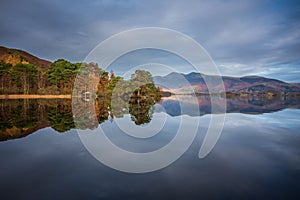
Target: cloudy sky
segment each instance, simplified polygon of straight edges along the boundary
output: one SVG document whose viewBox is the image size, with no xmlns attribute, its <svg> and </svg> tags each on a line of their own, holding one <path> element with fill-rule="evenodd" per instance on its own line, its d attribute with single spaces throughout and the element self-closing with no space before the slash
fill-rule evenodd
<svg viewBox="0 0 300 200">
<path fill-rule="evenodd" d="M 247 75 L 260 75 L 279 79 L 290 82 L 300 82 L 300 2 L 285 0 L 280 1 L 274 0 L 223 1 L 211 0 L 203 1 L 199 0 L 191 1 L 169 1 L 153 0 L 149 1 L 133 0 L 126 1 L 102 0 L 71 1 L 61 0 L 26 0 L 22 1 L 10 0 L 2 0 L 0 8 L 0 45 L 25 50 L 42 58 L 53 61 L 59 58 L 64 58 L 73 62 L 82 61 L 95 46 L 112 35 L 129 29 L 153 26 L 173 29 L 190 36 L 205 48 L 219 68 L 220 72 L 224 75 L 240 76 Z"/>
</svg>

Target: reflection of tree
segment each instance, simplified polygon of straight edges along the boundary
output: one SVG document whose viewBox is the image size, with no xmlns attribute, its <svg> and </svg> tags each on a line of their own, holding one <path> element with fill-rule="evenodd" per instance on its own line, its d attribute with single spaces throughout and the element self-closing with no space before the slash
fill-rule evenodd
<svg viewBox="0 0 300 200">
<path fill-rule="evenodd" d="M 57 106 L 53 108 L 49 111 L 47 119 L 51 122 L 51 127 L 55 130 L 59 132 L 64 132 L 70 130 L 70 129 L 75 127 L 72 114 L 71 105 L 57 105 Z"/>
<path fill-rule="evenodd" d="M 100 98 L 102 99 L 98 99 L 95 103 L 95 111 L 99 124 L 104 123 L 102 122 L 106 121 L 110 116 L 113 120 L 113 116 L 111 112 L 110 111 L 110 100 L 109 102 L 107 98 Z"/>
<path fill-rule="evenodd" d="M 39 109 L 40 105 L 37 102 L 37 100 L 24 99 L 22 100 L 0 100 L 0 140 L 4 140 L 21 137 L 24 135 L 30 134 L 32 130 L 39 126 L 39 122 L 42 120 L 40 116 Z"/>
<path fill-rule="evenodd" d="M 131 119 L 136 123 L 134 124 L 140 125 L 145 123 L 149 123 L 151 120 L 153 112 L 153 105 L 160 100 L 161 96 L 159 89 L 155 87 L 151 73 L 146 71 L 141 70 L 137 70 L 131 77 L 131 81 L 133 84 L 138 86 L 132 93 L 130 96 L 129 103 L 129 112 L 131 115 Z"/>
<path fill-rule="evenodd" d="M 135 123 L 137 125 L 146 124 L 144 123 L 149 123 L 151 120 L 153 112 L 153 106 L 155 103 L 155 101 L 151 98 L 131 98 L 129 104 L 129 113 L 131 114 L 131 118 Z"/>
<path fill-rule="evenodd" d="M 128 110 L 128 102 L 123 99 L 119 97 L 116 97 L 112 99 L 111 104 L 111 110 L 113 114 L 114 117 L 118 118 L 122 118 L 124 114 L 128 114 L 129 113 Z"/>
<path fill-rule="evenodd" d="M 37 122 L 38 118 L 35 114 L 35 113 L 37 106 L 36 104 L 32 104 L 27 98 L 27 100 L 23 100 L 21 101 L 15 100 L 11 102 L 12 104 L 7 103 L 9 102 L 1 101 L 1 113 L 0 118 L 1 124 L 2 126 L 6 125 L 8 127 L 17 126 L 15 127 L 22 128 L 30 128 L 34 126 Z"/>
<path fill-rule="evenodd" d="M 131 79 L 128 81 L 123 80 L 119 80 L 114 89 L 112 95 L 112 111 L 115 117 L 121 117 L 125 114 L 130 113 L 133 121 L 138 125 L 151 122 L 152 113 L 152 107 L 156 102 L 160 101 L 161 95 L 160 90 L 155 87 L 151 73 L 143 70 L 136 70 L 134 74 L 131 75 Z"/>
<path fill-rule="evenodd" d="M 96 121 L 95 116 L 94 110 L 95 108 L 95 104 L 94 99 L 92 99 L 89 101 L 84 101 L 81 99 L 77 98 L 73 98 L 72 107 L 73 115 L 76 128 L 84 130 L 87 129 L 94 129 L 98 127 L 98 121 Z"/>
<path fill-rule="evenodd" d="M 137 96 L 138 91 L 134 91 L 130 96 L 129 100 L 126 101 L 121 98 L 113 99 L 113 101 L 109 98 L 99 98 L 94 101 L 82 101 L 79 97 L 77 103 L 78 107 L 72 106 L 71 99 L 38 99 L 0 100 L 0 141 L 17 138 L 24 137 L 42 128 L 51 127 L 59 132 L 64 132 L 76 127 L 78 129 L 95 129 L 101 123 L 110 119 L 117 118 L 121 118 L 126 114 L 130 114 L 133 121 L 138 125 L 149 123 L 152 117 L 154 105 L 160 98 L 153 95 L 154 91 L 143 92 L 147 89 L 142 86 L 135 90 L 141 90 Z M 236 97 L 227 99 L 227 113 L 237 113 L 258 114 L 278 111 L 287 108 L 300 108 L 300 102 L 299 98 L 275 98 L 271 99 L 263 98 L 243 98 Z M 198 116 L 198 111 L 193 115 L 193 110 L 187 108 L 187 113 L 176 112 L 178 103 L 171 102 L 170 104 L 166 103 L 175 99 L 166 100 L 163 105 L 167 113 L 173 116 L 184 114 L 193 116 Z M 210 97 L 204 96 L 198 96 L 198 104 L 202 115 L 211 113 L 211 104 Z M 186 106 L 190 105 L 192 101 L 188 98 L 195 98 L 191 96 L 183 96 L 180 102 Z M 72 120 L 75 115 L 75 122 Z"/>
</svg>

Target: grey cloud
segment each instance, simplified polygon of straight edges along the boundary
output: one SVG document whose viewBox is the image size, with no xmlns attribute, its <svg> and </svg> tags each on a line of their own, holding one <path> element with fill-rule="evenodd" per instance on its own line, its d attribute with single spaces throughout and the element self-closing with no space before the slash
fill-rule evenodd
<svg viewBox="0 0 300 200">
<path fill-rule="evenodd" d="M 189 35 L 206 48 L 222 72 L 231 75 L 264 74 L 280 78 L 280 74 L 271 73 L 269 69 L 294 70 L 295 73 L 283 78 L 287 81 L 296 81 L 299 77 L 299 67 L 300 53 L 300 4 L 296 1 L 232 1 L 222 1 L 218 0 L 206 1 L 182 1 L 178 0 L 172 1 L 119 1 L 95 0 L 81 1 L 77 0 L 73 1 L 62 0 L 46 1 L 31 0 L 25 1 L 7 0 L 1 2 L 0 13 L 0 28 L 1 45 L 23 49 L 43 58 L 53 60 L 61 57 L 73 61 L 81 61 L 97 44 L 113 34 L 136 27 L 155 26 L 171 28 Z"/>
</svg>

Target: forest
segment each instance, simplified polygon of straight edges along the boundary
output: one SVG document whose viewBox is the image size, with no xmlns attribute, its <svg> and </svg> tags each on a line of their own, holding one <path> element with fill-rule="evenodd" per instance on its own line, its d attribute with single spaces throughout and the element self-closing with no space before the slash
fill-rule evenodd
<svg viewBox="0 0 300 200">
<path fill-rule="evenodd" d="M 1 112 L 0 117 L 1 122 L 0 140 L 4 140 L 22 137 L 30 134 L 39 129 L 49 126 L 59 132 L 64 132 L 74 128 L 85 129 L 95 129 L 100 124 L 108 120 L 121 117 L 129 113 L 133 122 L 138 125 L 148 123 L 151 121 L 153 110 L 153 105 L 160 101 L 162 92 L 154 84 L 153 78 L 150 72 L 142 70 L 136 70 L 129 80 L 124 80 L 121 76 L 116 76 L 112 70 L 108 72 L 102 69 L 96 63 L 72 63 L 63 59 L 58 59 L 45 69 L 38 67 L 31 63 L 22 61 L 14 64 L 0 63 L 0 79 L 1 87 L 0 94 L 32 94 L 49 95 L 72 94 L 72 99 L 53 99 L 47 100 L 39 99 L 29 100 L 31 99 L 0 100 L 0 108 Z M 91 115 L 88 109 L 95 110 L 95 121 L 91 120 Z M 93 97 L 89 99 L 81 95 L 87 92 Z"/>
<path fill-rule="evenodd" d="M 15 94 L 30 94 L 49 95 L 72 94 L 74 87 L 75 80 L 77 79 L 76 90 L 81 92 L 86 91 L 93 90 L 98 97 L 107 97 L 111 96 L 114 89 L 117 96 L 124 96 L 128 99 L 132 95 L 138 95 L 156 92 L 156 88 L 153 82 L 153 77 L 149 72 L 142 70 L 137 70 L 132 76 L 130 80 L 124 80 L 121 76 L 116 76 L 112 70 L 108 72 L 102 69 L 96 63 L 72 63 L 63 59 L 59 59 L 52 63 L 50 65 L 46 70 L 26 61 L 21 59 L 20 62 L 14 64 L 2 62 L 0 62 L 0 94 L 4 95 Z M 142 87 L 134 92 L 134 90 L 141 86 Z"/>
<path fill-rule="evenodd" d="M 58 59 L 50 65 L 48 69 L 44 70 L 33 64 L 23 61 L 15 64 L 0 62 L 0 94 L 71 94 L 76 76 L 82 66 L 86 66 L 93 67 L 94 64 L 78 63 L 72 63 L 63 59 Z M 107 84 L 113 82 L 114 78 L 113 71 L 110 78 L 108 73 L 103 70 L 99 69 L 100 80 L 98 84 L 103 83 Z M 108 81 L 103 81 L 106 79 Z"/>
</svg>

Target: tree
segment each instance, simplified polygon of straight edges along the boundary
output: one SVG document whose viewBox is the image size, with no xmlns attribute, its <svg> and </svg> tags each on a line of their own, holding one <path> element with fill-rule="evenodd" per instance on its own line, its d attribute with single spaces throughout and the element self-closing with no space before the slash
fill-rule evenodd
<svg viewBox="0 0 300 200">
<path fill-rule="evenodd" d="M 28 94 L 31 92 L 36 92 L 31 89 L 37 89 L 35 88 L 37 80 L 36 79 L 38 72 L 37 68 L 33 64 L 29 64 L 17 63 L 16 65 L 12 67 L 11 72 L 12 78 L 17 87 L 23 91 L 23 94 Z"/>
<path fill-rule="evenodd" d="M 148 98 L 141 99 L 139 98 L 130 98 L 129 105 L 129 112 L 131 116 L 132 121 L 134 121 L 136 125 L 140 125 L 143 124 L 148 123 L 151 121 L 154 110 L 153 106 L 155 103 L 156 102 L 152 100 L 154 99 Z"/>
<path fill-rule="evenodd" d="M 0 62 L 0 75 L 1 89 L 1 93 L 3 94 L 5 93 L 5 89 L 7 89 L 8 92 L 10 89 L 11 82 L 10 71 L 12 66 L 11 64 L 7 64 L 2 62 Z"/>
<path fill-rule="evenodd" d="M 150 72 L 143 70 L 136 70 L 134 74 L 131 75 L 131 79 L 130 81 L 132 90 L 134 91 L 133 94 L 135 96 L 149 96 L 150 92 L 152 96 L 153 91 L 155 91 L 157 90 L 154 84 L 153 78 Z"/>
<path fill-rule="evenodd" d="M 131 75 L 131 81 L 135 82 L 139 82 L 144 84 L 153 83 L 154 83 L 152 75 L 150 72 L 143 70 L 136 70 L 134 74 Z"/>
<path fill-rule="evenodd" d="M 116 86 L 119 81 L 123 80 L 123 78 L 118 76 L 116 77 L 111 78 L 108 86 L 108 89 L 112 92 Z"/>
<path fill-rule="evenodd" d="M 46 73 L 47 78 L 50 84 L 50 85 L 54 85 L 61 90 L 59 91 L 61 92 L 70 93 L 73 87 L 73 83 L 79 68 L 80 64 L 76 63 L 77 64 L 74 64 L 63 59 L 59 59 L 52 63 Z"/>
<path fill-rule="evenodd" d="M 84 93 L 89 92 L 93 96 L 95 95 L 97 91 L 97 87 L 99 87 L 99 80 L 103 70 L 99 69 L 98 65 L 94 63 L 88 63 L 90 64 L 85 63 L 81 63 L 81 64 L 76 77 L 76 84 L 74 87 L 74 91 L 77 95 L 81 95 Z"/>
</svg>

